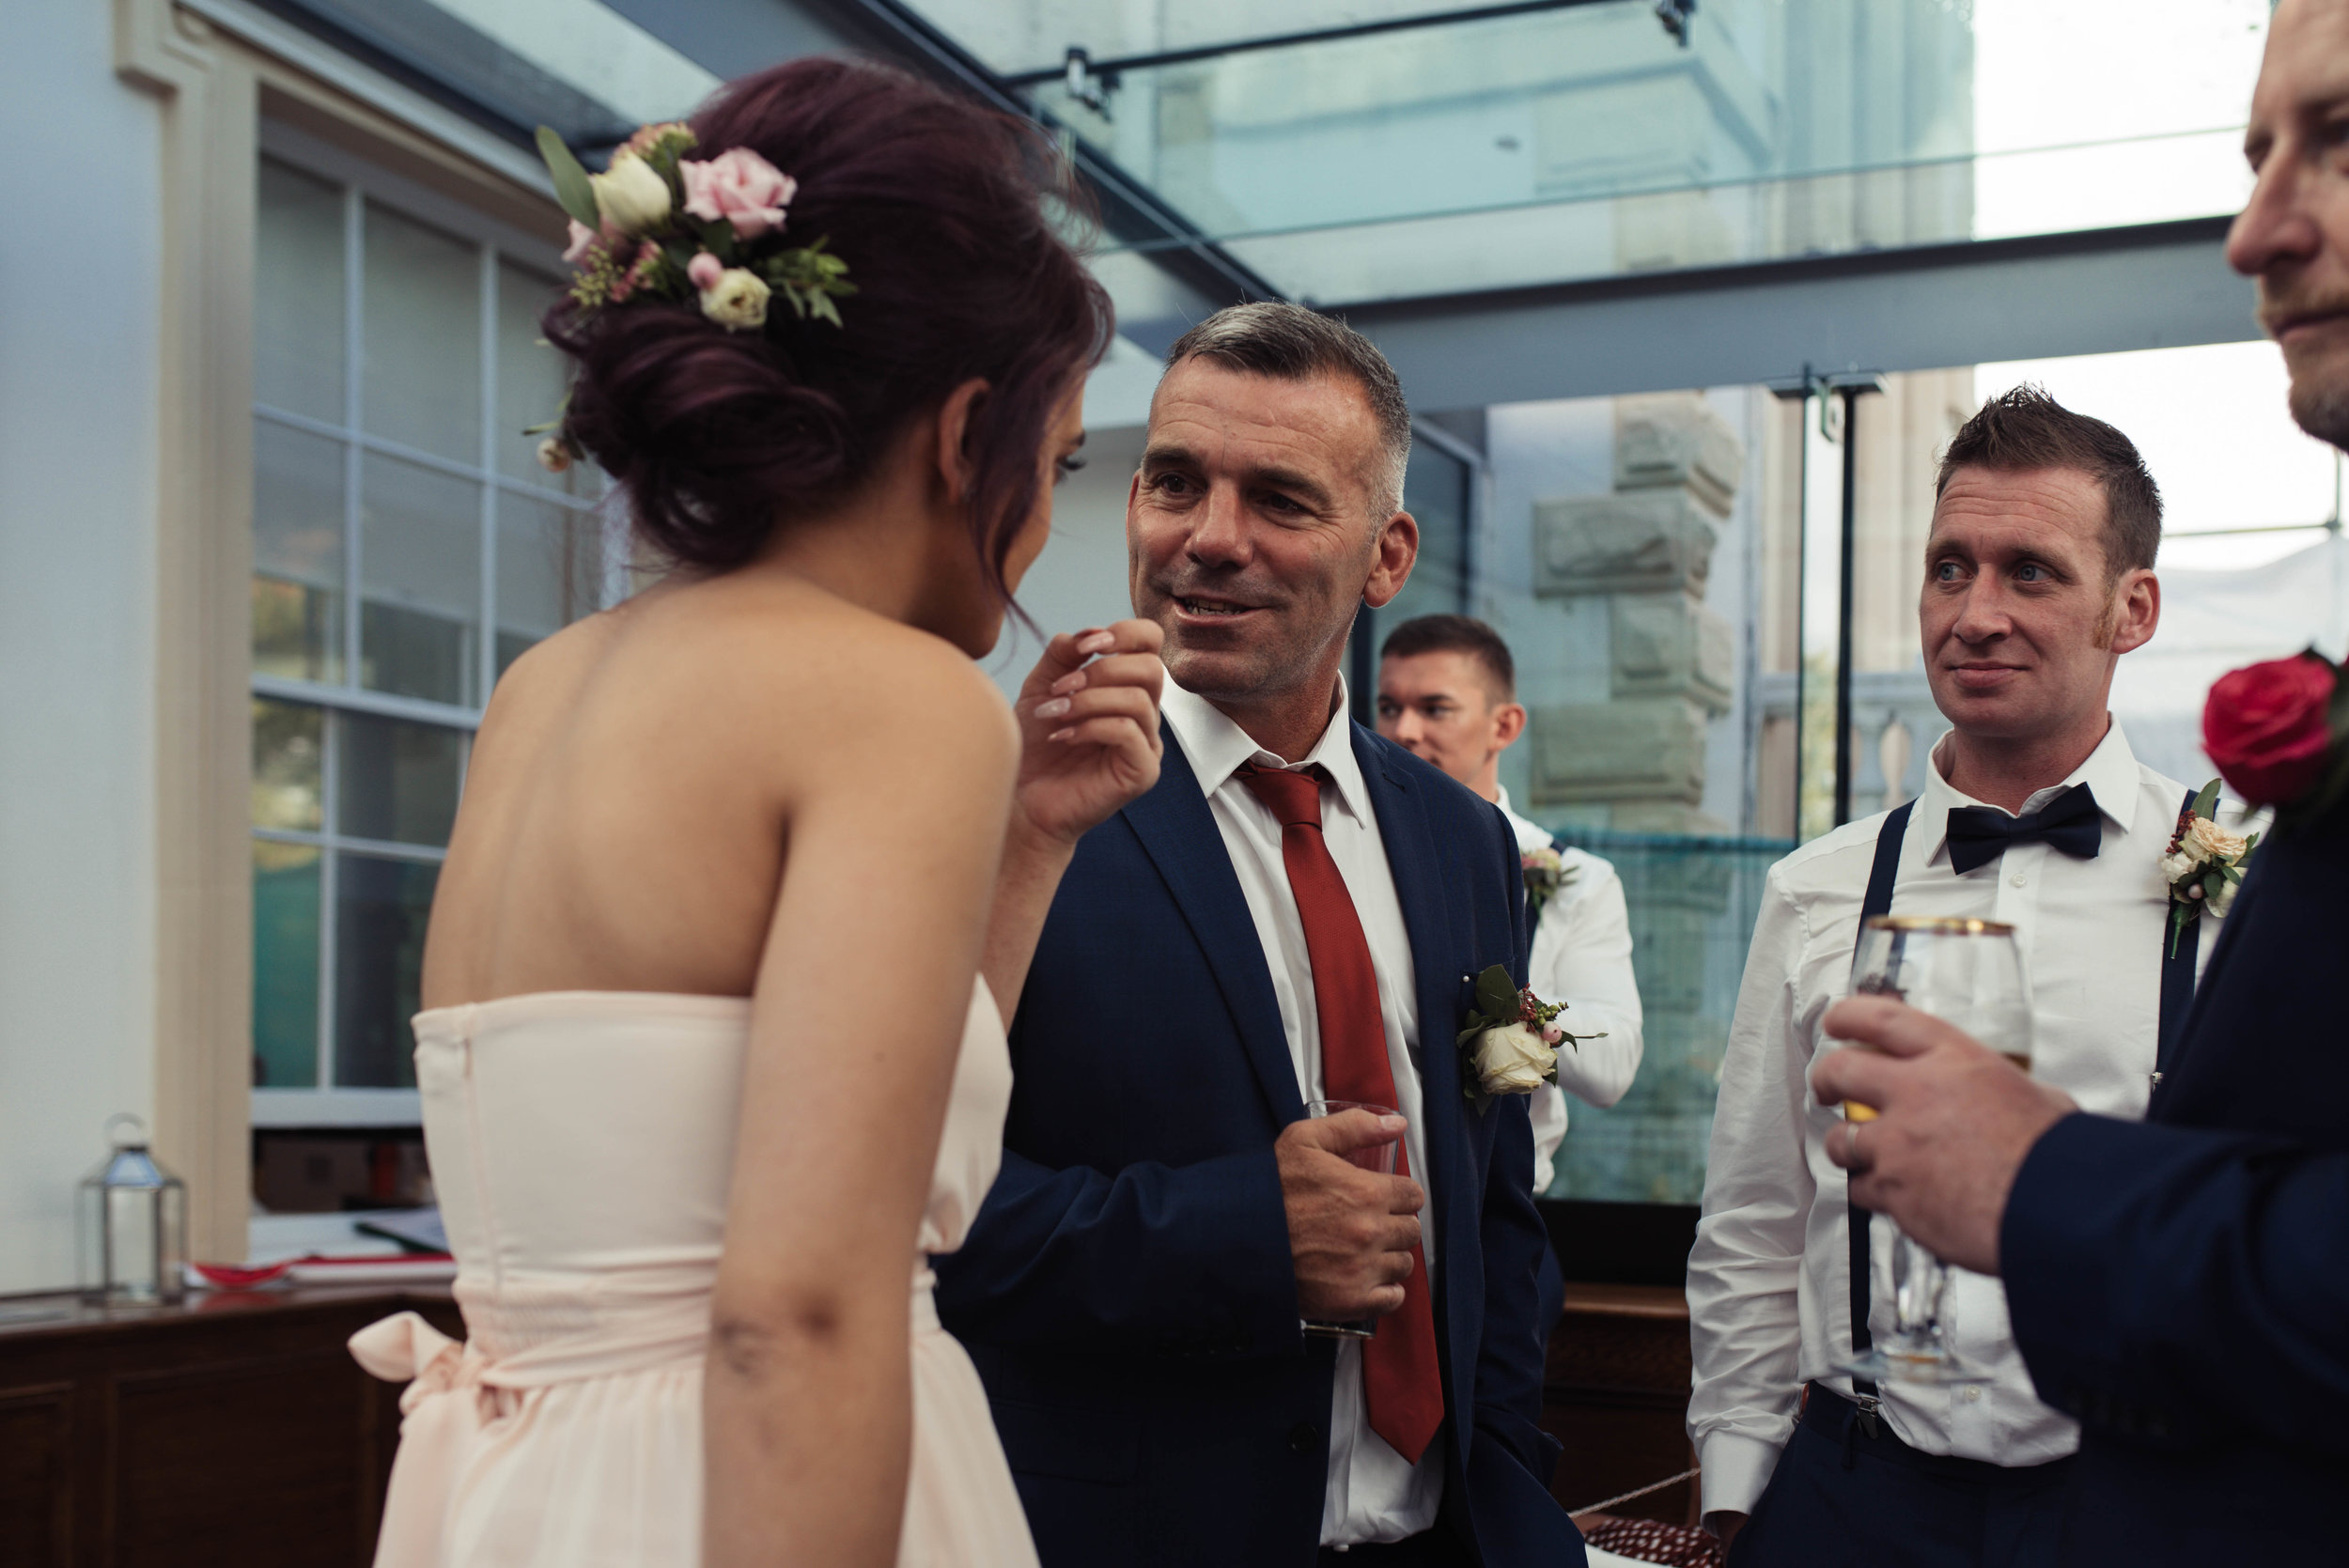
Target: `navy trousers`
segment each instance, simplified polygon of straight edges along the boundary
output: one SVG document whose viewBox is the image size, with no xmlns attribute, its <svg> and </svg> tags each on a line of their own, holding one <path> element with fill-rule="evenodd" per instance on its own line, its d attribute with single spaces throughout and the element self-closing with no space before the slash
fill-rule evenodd
<svg viewBox="0 0 2349 1568">
<path fill-rule="evenodd" d="M 1317 1558 L 1318 1568 L 1471 1568 L 1472 1560 L 1465 1549 L 1440 1522 L 1436 1528 L 1400 1542 L 1357 1545 L 1346 1549 L 1322 1545 Z"/>
<path fill-rule="evenodd" d="M 2073 1459 L 2014 1468 L 1919 1452 L 1901 1441 L 1880 1421 L 1876 1437 L 1868 1436 L 1849 1401 L 1813 1384 L 1804 1414 L 1730 1556 L 1733 1568 L 2061 1568 L 2064 1483 Z"/>
</svg>

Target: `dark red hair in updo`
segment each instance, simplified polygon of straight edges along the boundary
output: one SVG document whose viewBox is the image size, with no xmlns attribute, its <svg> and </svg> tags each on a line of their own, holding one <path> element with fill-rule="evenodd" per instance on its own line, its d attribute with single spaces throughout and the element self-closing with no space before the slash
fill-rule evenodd
<svg viewBox="0 0 2349 1568">
<path fill-rule="evenodd" d="M 778 290 L 764 331 L 726 332 L 692 303 L 643 297 L 587 314 L 566 298 L 543 318 L 549 339 L 577 362 L 564 431 L 630 492 L 635 526 L 651 547 L 678 563 L 723 570 L 747 561 L 790 519 L 824 505 L 866 477 L 893 440 L 965 380 L 985 379 L 990 389 L 972 410 L 966 446 L 974 467 L 970 527 L 988 580 L 1003 594 L 1003 559 L 1037 499 L 1040 449 L 1056 402 L 1106 349 L 1113 326 L 1110 300 L 1046 215 L 1042 193 L 1072 199 L 1062 163 L 1037 128 L 882 66 L 812 57 L 728 84 L 693 117 L 697 160 L 746 146 L 799 182 L 786 230 L 794 244 L 827 238 L 858 291 L 837 303 L 846 326 L 797 318 Z"/>
</svg>

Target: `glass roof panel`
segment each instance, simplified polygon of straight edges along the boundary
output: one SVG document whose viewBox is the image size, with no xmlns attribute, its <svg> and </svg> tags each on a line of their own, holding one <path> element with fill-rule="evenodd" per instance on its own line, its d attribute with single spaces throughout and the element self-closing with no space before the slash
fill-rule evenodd
<svg viewBox="0 0 2349 1568">
<path fill-rule="evenodd" d="M 914 0 L 914 8 L 1000 75 L 1060 70 L 1069 48 L 1083 48 L 1096 61 L 1171 50 L 1241 43 L 1303 32 L 1323 32 L 1397 19 L 1485 8 L 1450 0 Z"/>
<path fill-rule="evenodd" d="M 599 0 L 271 0 L 279 12 L 412 78 L 418 76 L 521 140 L 538 124 L 550 125 L 570 144 L 590 153 L 613 146 L 642 123 L 683 116 L 717 85 L 720 78 Z"/>
<path fill-rule="evenodd" d="M 1685 45 L 1661 25 L 1652 0 L 1600 0 L 1523 14 L 1257 49 L 1031 84 L 1037 105 L 1284 292 L 1326 304 L 2224 214 L 2248 191 L 2238 142 L 2269 11 L 2265 0 L 1700 0 Z M 915 0 L 925 14 L 999 71 L 1056 69 L 1071 44 L 1095 60 L 1425 13 L 1425 0 L 1187 0 L 1183 7 L 1103 0 Z"/>
<path fill-rule="evenodd" d="M 684 117 L 719 84 L 719 78 L 597 0 L 434 0 L 440 9 L 456 16 L 511 51 L 614 110 L 632 126 Z"/>
<path fill-rule="evenodd" d="M 2224 214 L 2248 192 L 2238 140 L 2267 24 L 2268 0 L 1695 0 L 1682 38 L 1658 17 L 1691 0 L 1550 0 L 1540 8 L 1466 21 L 1440 0 L 913 0 L 916 11 L 1001 75 L 1058 71 L 1072 45 L 1104 70 L 1025 83 L 1037 110 L 1197 233 L 1128 221 L 1101 264 L 1106 274 L 1140 276 L 1152 255 L 1211 239 L 1283 293 L 1328 305 Z M 591 157 L 636 124 L 686 113 L 719 81 L 712 69 L 757 52 L 723 35 L 752 24 L 755 6 L 716 6 L 695 12 L 624 0 L 273 0 L 443 83 L 521 132 L 550 122 Z M 1250 41 L 1429 16 L 1445 19 L 1406 28 L 1254 48 Z M 1206 56 L 1137 64 L 1133 57 L 1213 47 Z"/>
</svg>

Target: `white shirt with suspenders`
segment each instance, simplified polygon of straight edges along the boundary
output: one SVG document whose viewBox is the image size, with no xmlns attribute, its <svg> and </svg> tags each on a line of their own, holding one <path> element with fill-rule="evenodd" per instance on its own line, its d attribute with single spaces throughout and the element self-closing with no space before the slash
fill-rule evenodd
<svg viewBox="0 0 2349 1568">
<path fill-rule="evenodd" d="M 1883 814 L 1844 826 L 1797 849 L 1770 869 L 1721 1070 L 1703 1212 L 1688 1274 L 1694 1374 L 1688 1425 L 1702 1466 L 1703 1512 L 1751 1513 L 1795 1425 L 1802 1386 L 1812 1380 L 1854 1398 L 1851 1380 L 1829 1370 L 1867 1338 L 1854 1333 L 1853 1240 L 1845 1175 L 1825 1157 L 1823 1137 L 1840 1114 L 1810 1094 L 1808 1070 L 1824 1048 L 1820 1017 L 1848 990 L 1856 935 L 1872 883 L 1897 914 L 1983 918 L 2014 925 L 2033 1008 L 2033 1073 L 2095 1113 L 2142 1116 L 2161 1046 L 2166 970 L 2173 1030 L 2214 939 L 2210 918 L 2189 926 L 2180 959 L 2169 959 L 2169 890 L 2157 867 L 2191 790 L 2137 762 L 2117 722 L 2087 761 L 2061 784 L 2033 794 L 2018 815 L 2030 817 L 2085 784 L 2094 796 L 2097 854 L 2079 859 L 2048 842 L 2018 841 L 1962 876 L 1952 865 L 1947 826 L 1952 809 L 1983 806 L 1947 784 L 1938 748 L 1895 839 Z M 1916 1450 L 2012 1467 L 2045 1463 L 2075 1452 L 2077 1425 L 2038 1401 L 2012 1337 L 2002 1288 L 1995 1279 L 1953 1269 L 1942 1318 L 1956 1356 L 1985 1374 L 1976 1384 L 1859 1389 L 1861 1406 Z M 1880 1265 L 1869 1314 L 1880 1327 L 1891 1312 Z M 1875 1256 L 1889 1250 L 1889 1225 L 1875 1226 Z"/>
</svg>

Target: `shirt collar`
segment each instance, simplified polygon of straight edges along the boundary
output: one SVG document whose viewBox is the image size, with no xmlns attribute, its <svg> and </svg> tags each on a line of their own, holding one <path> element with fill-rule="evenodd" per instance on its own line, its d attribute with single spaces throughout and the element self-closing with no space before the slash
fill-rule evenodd
<svg viewBox="0 0 2349 1568">
<path fill-rule="evenodd" d="M 1546 846 L 1557 846 L 1557 837 L 1536 823 L 1514 811 L 1506 786 L 1497 784 L 1497 795 L 1494 803 L 1510 825 L 1521 852 Z"/>
<path fill-rule="evenodd" d="M 2026 800 L 2018 815 L 2028 815 L 2046 806 L 2061 792 L 2083 782 L 2090 786 L 2105 821 L 2125 837 L 2130 831 L 2137 804 L 2139 768 L 2118 719 L 2111 719 L 2104 737 L 2085 761 L 2061 783 L 2037 791 Z M 1932 835 L 1933 849 L 1927 858 L 1943 852 L 1948 812 L 1957 807 L 1988 805 L 1952 788 L 1942 772 L 1947 735 L 1929 756 L 1924 786 L 1918 800 L 1918 812 Z"/>
<path fill-rule="evenodd" d="M 1161 693 L 1161 709 L 1206 796 L 1212 798 L 1245 763 L 1296 770 L 1317 764 L 1334 787 L 1345 809 L 1361 822 L 1372 821 L 1374 809 L 1353 749 L 1347 689 L 1343 674 L 1338 678 L 1335 710 L 1317 742 L 1305 756 L 1292 763 L 1263 749 L 1235 722 L 1206 699 L 1169 681 Z"/>
</svg>

